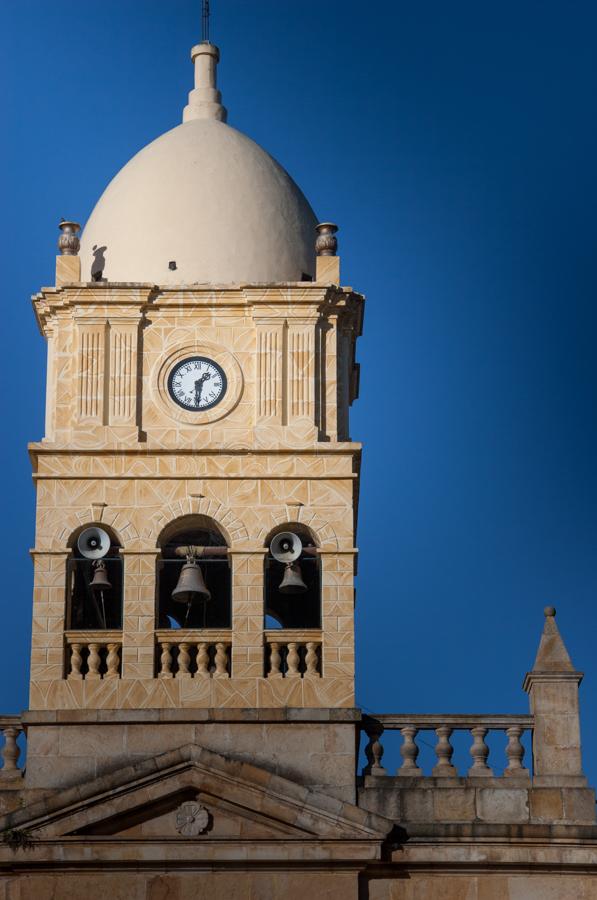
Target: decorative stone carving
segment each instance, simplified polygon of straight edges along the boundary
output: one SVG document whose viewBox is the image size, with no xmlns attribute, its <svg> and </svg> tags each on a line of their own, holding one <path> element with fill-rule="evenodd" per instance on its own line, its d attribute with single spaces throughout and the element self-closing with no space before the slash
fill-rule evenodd
<svg viewBox="0 0 597 900">
<path fill-rule="evenodd" d="M 209 677 L 210 674 L 209 669 L 209 656 L 208 645 L 204 642 L 199 642 L 197 650 L 197 675 L 202 676 Z"/>
<path fill-rule="evenodd" d="M 68 675 L 68 679 L 79 680 L 83 678 L 81 670 L 83 660 L 81 654 L 82 644 L 76 642 L 71 644 L 71 654 L 70 663 L 71 669 Z"/>
<path fill-rule="evenodd" d="M 172 642 L 162 641 L 161 644 L 162 651 L 160 657 L 160 668 L 159 677 L 163 679 L 169 678 L 173 678 L 173 674 L 171 670 L 172 662 L 172 653 L 171 655 Z"/>
<path fill-rule="evenodd" d="M 106 661 L 107 671 L 104 677 L 107 678 L 119 678 L 119 667 L 120 663 L 119 654 L 120 645 L 117 643 L 108 643 L 107 648 L 108 652 Z"/>
<path fill-rule="evenodd" d="M 178 676 L 180 678 L 190 678 L 191 676 L 190 667 L 191 659 L 189 651 L 190 647 L 190 642 L 182 642 L 179 644 L 178 667 L 179 667 Z"/>
<path fill-rule="evenodd" d="M 419 753 L 419 749 L 415 739 L 418 733 L 418 728 L 412 725 L 407 725 L 400 729 L 403 737 L 403 743 L 400 749 L 400 753 L 404 761 L 396 774 L 402 776 L 422 776 L 422 771 L 417 765 L 417 760 Z"/>
<path fill-rule="evenodd" d="M 471 733 L 473 737 L 473 743 L 470 749 L 470 753 L 474 763 L 468 771 L 469 777 L 476 776 L 492 777 L 493 773 L 492 769 L 487 765 L 486 761 L 489 754 L 489 748 L 485 742 L 485 738 L 488 732 L 488 728 L 481 726 L 471 727 Z"/>
<path fill-rule="evenodd" d="M 272 641 L 270 644 L 270 670 L 268 674 L 269 678 L 277 677 L 282 678 L 281 665 L 281 661 L 280 646 L 279 642 Z"/>
<path fill-rule="evenodd" d="M 318 644 L 315 642 L 306 642 L 306 650 L 305 663 L 306 667 L 305 676 L 312 677 L 319 677 L 319 674 L 317 670 L 318 662 L 317 650 Z"/>
<path fill-rule="evenodd" d="M 363 770 L 364 775 L 382 776 L 387 774 L 387 770 L 380 764 L 384 753 L 384 749 L 380 739 L 384 729 L 382 724 L 372 721 L 368 721 L 364 723 L 364 728 L 369 739 L 369 743 L 365 746 L 365 753 L 367 760 L 367 764 Z"/>
<path fill-rule="evenodd" d="M 17 763 L 20 751 L 16 741 L 22 728 L 16 727 L 5 727 L 3 731 L 5 739 L 5 744 L 3 750 L 4 765 L 2 769 L 3 773 L 17 771 L 18 769 Z"/>
<path fill-rule="evenodd" d="M 228 654 L 226 645 L 222 642 L 217 642 L 215 645 L 215 654 L 214 661 L 216 670 L 213 677 L 221 677 L 228 678 Z"/>
<path fill-rule="evenodd" d="M 512 726 L 506 729 L 506 733 L 508 737 L 508 743 L 505 752 L 508 759 L 508 763 L 503 776 L 528 775 L 528 770 L 523 766 L 522 762 L 524 755 L 524 748 L 520 740 L 523 730 L 522 726 Z"/>
<path fill-rule="evenodd" d="M 202 804 L 197 801 L 184 801 L 178 808 L 176 812 L 176 830 L 185 837 L 194 837 L 206 832 L 209 825 L 210 816 L 208 811 Z"/>
<path fill-rule="evenodd" d="M 441 725 L 436 728 L 437 741 L 435 749 L 437 760 L 437 764 L 433 769 L 432 776 L 439 777 L 453 777 L 457 775 L 457 770 L 451 763 L 454 750 L 451 744 L 450 739 L 453 729 L 449 726 Z"/>
<path fill-rule="evenodd" d="M 101 679 L 100 667 L 101 663 L 101 658 L 99 652 L 100 645 L 97 643 L 89 643 L 88 669 L 87 680 L 97 680 Z"/>
<path fill-rule="evenodd" d="M 61 232 L 58 241 L 58 248 L 61 255 L 78 255 L 80 245 L 80 241 L 77 233 L 80 229 L 80 224 L 75 222 L 63 220 L 58 225 Z"/>
<path fill-rule="evenodd" d="M 337 254 L 338 242 L 335 235 L 338 230 L 338 226 L 332 223 L 321 223 L 316 226 L 318 234 L 315 243 L 316 254 L 319 256 L 334 256 Z"/>
<path fill-rule="evenodd" d="M 297 642 L 288 642 L 287 665 L 287 671 L 286 676 L 287 678 L 296 677 L 300 677 L 299 665 L 300 663 L 300 657 L 297 648 Z"/>
</svg>

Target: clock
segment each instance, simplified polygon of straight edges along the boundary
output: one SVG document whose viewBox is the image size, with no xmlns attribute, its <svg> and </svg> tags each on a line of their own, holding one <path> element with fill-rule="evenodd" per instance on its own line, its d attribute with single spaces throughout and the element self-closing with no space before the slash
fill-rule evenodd
<svg viewBox="0 0 597 900">
<path fill-rule="evenodd" d="M 177 363 L 171 370 L 168 376 L 167 385 L 170 396 L 174 402 L 185 410 L 198 412 L 208 410 L 214 407 L 224 398 L 227 388 L 227 379 L 224 371 L 220 365 L 210 358 L 203 356 L 192 356 L 184 359 Z"/>
</svg>

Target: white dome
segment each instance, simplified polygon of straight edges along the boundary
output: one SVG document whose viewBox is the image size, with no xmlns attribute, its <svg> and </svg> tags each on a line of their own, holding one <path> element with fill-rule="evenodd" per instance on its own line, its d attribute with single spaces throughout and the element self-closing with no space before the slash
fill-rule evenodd
<svg viewBox="0 0 597 900">
<path fill-rule="evenodd" d="M 300 281 L 305 275 L 314 276 L 315 258 L 316 217 L 302 192 L 280 165 L 252 140 L 215 118 L 194 118 L 175 128 L 146 146 L 118 173 L 99 200 L 81 236 L 81 280 L 92 280 L 92 275 L 110 281 L 167 284 Z"/>
</svg>

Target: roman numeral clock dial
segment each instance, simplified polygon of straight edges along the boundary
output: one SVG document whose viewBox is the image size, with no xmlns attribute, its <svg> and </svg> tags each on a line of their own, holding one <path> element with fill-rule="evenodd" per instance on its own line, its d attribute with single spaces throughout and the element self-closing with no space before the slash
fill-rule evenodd
<svg viewBox="0 0 597 900">
<path fill-rule="evenodd" d="M 223 369 L 214 361 L 206 357 L 195 356 L 183 360 L 172 369 L 168 378 L 168 390 L 171 397 L 179 406 L 186 410 L 195 411 L 202 411 L 210 409 L 218 404 L 223 398 L 227 389 L 227 380 Z"/>
</svg>

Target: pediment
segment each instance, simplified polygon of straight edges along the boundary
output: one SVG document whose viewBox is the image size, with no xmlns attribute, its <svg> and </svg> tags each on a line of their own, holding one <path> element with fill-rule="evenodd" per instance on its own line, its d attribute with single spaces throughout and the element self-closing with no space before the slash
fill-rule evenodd
<svg viewBox="0 0 597 900">
<path fill-rule="evenodd" d="M 254 765 L 233 760 L 195 745 L 186 745 L 178 750 L 152 757 L 116 773 L 101 777 L 90 783 L 73 788 L 7 816 L 0 827 L 25 829 L 39 840 L 84 836 L 91 840 L 113 836 L 117 838 L 154 841 L 163 839 L 256 841 L 322 840 L 383 841 L 393 827 L 391 821 L 276 775 Z"/>
<path fill-rule="evenodd" d="M 309 837 L 309 832 L 303 828 L 297 827 L 270 813 L 266 814 L 237 802 L 230 797 L 219 796 L 190 786 L 178 785 L 169 779 L 164 785 L 164 796 L 148 803 L 139 802 L 143 797 L 130 798 L 134 803 L 115 816 L 109 816 L 72 831 L 70 835 L 105 836 L 117 836 L 123 838 L 147 839 L 196 838 L 245 840 L 272 840 Z"/>
</svg>

